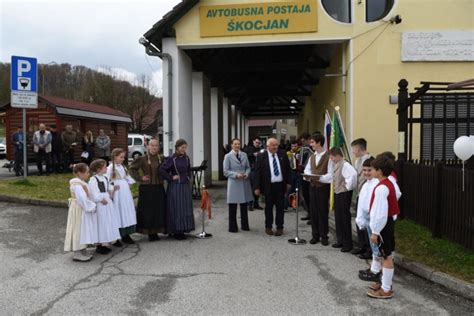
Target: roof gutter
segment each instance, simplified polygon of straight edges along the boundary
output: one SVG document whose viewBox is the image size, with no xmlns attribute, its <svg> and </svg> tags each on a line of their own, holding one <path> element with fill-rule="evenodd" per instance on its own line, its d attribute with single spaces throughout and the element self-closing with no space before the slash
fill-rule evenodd
<svg viewBox="0 0 474 316">
<path fill-rule="evenodd" d="M 173 155 L 173 136 L 172 113 L 172 87 L 173 89 L 172 82 L 172 56 L 167 53 L 163 53 L 152 43 L 145 37 L 141 37 L 138 42 L 145 47 L 145 51 L 147 55 L 161 58 L 167 60 L 168 64 L 167 81 L 168 79 L 168 87 L 167 91 L 168 95 L 168 131 L 162 131 L 168 135 L 169 143 L 169 155 Z"/>
</svg>

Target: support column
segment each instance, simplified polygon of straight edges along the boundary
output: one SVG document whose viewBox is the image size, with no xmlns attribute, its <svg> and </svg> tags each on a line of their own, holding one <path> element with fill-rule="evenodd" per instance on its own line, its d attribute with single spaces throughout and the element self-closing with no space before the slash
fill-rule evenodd
<svg viewBox="0 0 474 316">
<path fill-rule="evenodd" d="M 236 137 L 236 112 L 235 105 L 231 105 L 231 114 L 230 118 L 231 122 L 231 131 L 230 138 L 229 140 Z"/>
<path fill-rule="evenodd" d="M 168 92 L 170 88 L 167 80 L 163 80 L 163 127 L 164 131 L 163 140 L 163 151 L 165 155 L 171 155 L 174 151 L 174 143 L 177 139 L 182 138 L 188 141 L 188 153 L 192 156 L 192 135 L 193 131 L 192 127 L 193 123 L 192 116 L 192 62 L 185 52 L 177 47 L 176 42 L 176 38 L 163 38 L 163 53 L 167 53 L 171 55 L 172 59 L 172 78 L 171 97 L 169 97 Z M 167 78 L 168 68 L 168 63 L 163 63 L 163 78 Z"/>
<path fill-rule="evenodd" d="M 198 185 L 204 185 L 209 186 L 211 183 L 212 164 L 211 153 L 211 128 L 210 101 L 210 89 L 209 82 L 202 72 L 192 72 L 192 107 L 193 129 L 192 138 L 193 147 L 192 166 L 200 166 L 203 160 L 207 160 L 208 166 L 203 176 L 203 181 Z"/>
<path fill-rule="evenodd" d="M 222 107 L 223 115 L 222 119 L 223 123 L 223 127 L 222 131 L 223 139 L 221 146 L 227 145 L 230 139 L 230 115 L 231 117 L 229 102 L 228 98 L 223 98 L 223 105 Z"/>
<path fill-rule="evenodd" d="M 211 147 L 212 145 L 211 152 L 212 161 L 211 165 L 212 176 L 212 180 L 219 180 L 219 174 L 222 169 L 223 153 L 222 149 L 223 141 L 223 132 L 222 134 L 223 126 L 223 100 L 222 96 L 219 92 L 218 88 L 211 88 Z"/>
<path fill-rule="evenodd" d="M 241 130 L 241 116 L 240 111 L 236 111 L 236 124 L 237 128 L 236 135 L 237 138 L 242 139 Z"/>
</svg>

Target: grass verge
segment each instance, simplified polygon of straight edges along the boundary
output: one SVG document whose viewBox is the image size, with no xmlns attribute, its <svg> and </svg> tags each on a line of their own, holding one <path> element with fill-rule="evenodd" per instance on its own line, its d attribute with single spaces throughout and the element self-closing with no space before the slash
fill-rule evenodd
<svg viewBox="0 0 474 316">
<path fill-rule="evenodd" d="M 419 225 L 412 221 L 404 219 L 396 222 L 396 251 L 405 256 L 408 260 L 422 263 L 434 269 L 448 274 L 464 280 L 474 284 L 474 252 L 448 240 L 444 239 L 433 238 L 431 232 L 426 228 Z"/>
<path fill-rule="evenodd" d="M 67 201 L 70 196 L 69 185 L 69 180 L 74 177 L 72 174 L 58 174 L 60 175 L 40 176 L 30 176 L 27 180 L 16 178 L 4 180 L 0 181 L 0 194 L 5 195 L 23 198 L 37 199 L 51 201 Z M 138 196 L 138 186 L 134 185 L 132 188 L 132 192 L 134 196 Z"/>
</svg>

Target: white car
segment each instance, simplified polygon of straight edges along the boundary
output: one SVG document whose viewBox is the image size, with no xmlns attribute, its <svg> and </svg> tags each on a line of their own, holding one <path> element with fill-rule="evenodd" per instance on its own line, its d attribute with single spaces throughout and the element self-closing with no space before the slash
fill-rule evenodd
<svg viewBox="0 0 474 316">
<path fill-rule="evenodd" d="M 133 134 L 129 134 L 128 137 L 128 155 L 129 159 L 136 159 L 136 158 L 144 155 L 146 151 L 146 147 L 148 143 L 153 137 L 149 135 Z"/>
<path fill-rule="evenodd" d="M 0 138 L 0 159 L 2 159 L 6 158 L 7 149 L 5 141 L 5 138 Z"/>
</svg>

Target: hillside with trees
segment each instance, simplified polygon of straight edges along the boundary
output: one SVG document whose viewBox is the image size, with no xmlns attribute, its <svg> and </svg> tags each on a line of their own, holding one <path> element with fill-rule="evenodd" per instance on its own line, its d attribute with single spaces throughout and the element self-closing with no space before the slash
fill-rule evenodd
<svg viewBox="0 0 474 316">
<path fill-rule="evenodd" d="M 75 66 L 66 63 L 49 65 L 40 64 L 38 68 L 38 92 L 42 94 L 61 97 L 109 106 L 113 108 L 118 109 L 130 115 L 133 122 L 130 127 L 131 131 L 137 132 L 141 132 L 144 126 L 144 121 L 150 111 L 152 103 L 158 101 L 152 90 L 151 78 L 145 75 L 140 76 L 136 85 L 133 85 L 129 82 L 89 68 L 84 66 Z M 9 102 L 10 96 L 10 63 L 0 63 L 0 105 Z"/>
</svg>

